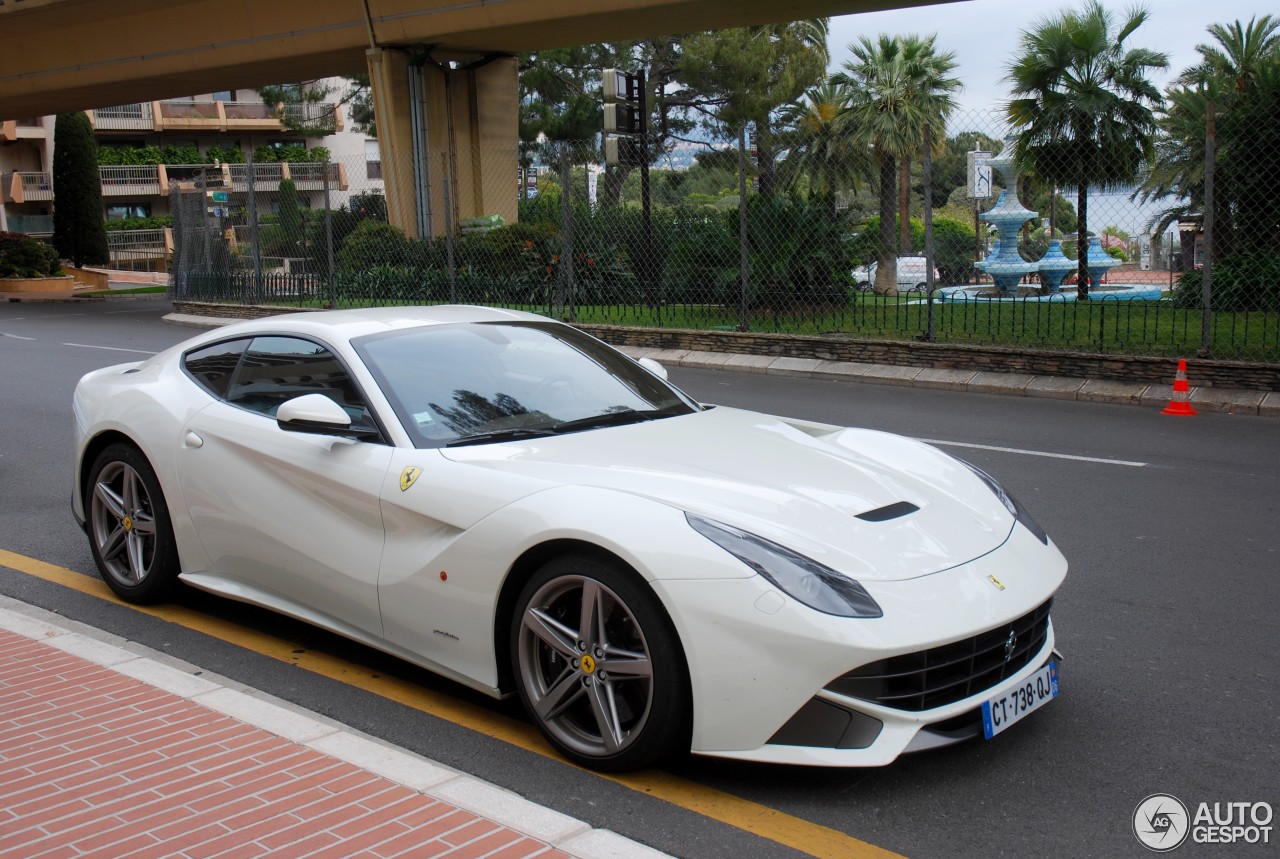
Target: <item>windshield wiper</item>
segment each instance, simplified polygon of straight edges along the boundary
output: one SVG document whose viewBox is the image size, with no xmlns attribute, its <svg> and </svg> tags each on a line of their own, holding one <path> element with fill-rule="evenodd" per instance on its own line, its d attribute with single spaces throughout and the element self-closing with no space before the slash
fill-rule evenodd
<svg viewBox="0 0 1280 859">
<path fill-rule="evenodd" d="M 683 405 L 661 409 L 639 410 L 629 408 L 562 422 L 552 425 L 549 429 L 555 433 L 564 433 L 582 430 L 637 423 L 678 414 L 684 409 Z"/>
<path fill-rule="evenodd" d="M 465 436 L 446 443 L 445 447 L 455 447 L 486 443 L 544 437 L 555 434 L 550 429 L 525 428 L 510 428 Z"/>
</svg>

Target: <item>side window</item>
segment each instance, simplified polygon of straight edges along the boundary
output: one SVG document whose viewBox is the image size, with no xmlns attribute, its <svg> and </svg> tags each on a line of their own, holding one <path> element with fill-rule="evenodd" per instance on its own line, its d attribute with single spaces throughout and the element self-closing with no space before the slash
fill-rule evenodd
<svg viewBox="0 0 1280 859">
<path fill-rule="evenodd" d="M 189 353 L 185 356 L 183 364 L 189 376 L 215 397 L 225 398 L 232 377 L 242 354 L 250 342 L 248 338 L 217 343 Z"/>
<path fill-rule="evenodd" d="M 328 396 L 344 409 L 356 424 L 374 425 L 368 410 L 343 364 L 326 348 L 312 341 L 289 337 L 257 337 L 246 349 L 227 391 L 226 399 L 229 403 L 274 417 L 276 409 L 284 402 L 304 394 L 319 393 Z"/>
</svg>

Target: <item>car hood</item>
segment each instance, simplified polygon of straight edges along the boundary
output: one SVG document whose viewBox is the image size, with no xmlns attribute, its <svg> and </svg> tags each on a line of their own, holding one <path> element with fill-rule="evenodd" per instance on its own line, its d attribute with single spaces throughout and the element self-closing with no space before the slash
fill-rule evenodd
<svg viewBox="0 0 1280 859">
<path fill-rule="evenodd" d="M 932 574 L 982 556 L 1005 542 L 1013 526 L 1013 516 L 965 465 L 927 444 L 888 433 L 817 425 L 723 407 L 688 415 L 533 440 L 452 448 L 441 451 L 452 461 L 500 471 L 546 484 L 594 486 L 642 496 L 763 536 L 861 580 L 900 580 Z"/>
</svg>

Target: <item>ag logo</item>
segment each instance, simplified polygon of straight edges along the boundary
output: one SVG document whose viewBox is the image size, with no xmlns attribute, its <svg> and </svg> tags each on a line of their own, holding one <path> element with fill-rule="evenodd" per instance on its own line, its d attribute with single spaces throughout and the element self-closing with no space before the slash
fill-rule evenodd
<svg viewBox="0 0 1280 859">
<path fill-rule="evenodd" d="M 1132 822 L 1134 834 L 1145 847 L 1156 852 L 1169 852 L 1180 846 L 1187 838 L 1190 828 L 1190 820 L 1186 807 L 1179 799 L 1167 794 L 1154 794 L 1144 799 L 1135 809 Z"/>
<path fill-rule="evenodd" d="M 419 467 L 413 466 L 407 466 L 402 472 L 400 476 L 399 487 L 402 492 L 407 491 L 415 482 L 423 470 Z"/>
</svg>

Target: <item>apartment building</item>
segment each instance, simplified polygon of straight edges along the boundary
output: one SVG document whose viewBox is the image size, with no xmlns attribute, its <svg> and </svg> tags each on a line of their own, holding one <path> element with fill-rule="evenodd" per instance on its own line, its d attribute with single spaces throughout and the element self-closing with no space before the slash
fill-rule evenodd
<svg viewBox="0 0 1280 859">
<path fill-rule="evenodd" d="M 131 104 L 86 111 L 99 144 L 99 169 L 112 265 L 121 268 L 160 269 L 172 247 L 172 233 L 159 221 L 141 221 L 169 215 L 171 189 L 206 190 L 214 213 L 232 231 L 244 230 L 250 192 L 260 221 L 273 211 L 281 180 L 292 179 L 303 207 L 343 206 L 352 190 L 347 170 L 358 170 L 357 189 L 366 192 L 382 190 L 376 142 L 345 128 L 341 106 L 331 103 L 266 105 L 256 91 L 224 91 L 187 98 Z M 45 238 L 52 236 L 54 116 L 0 121 L 0 229 Z M 246 161 L 254 159 L 251 177 Z"/>
</svg>

